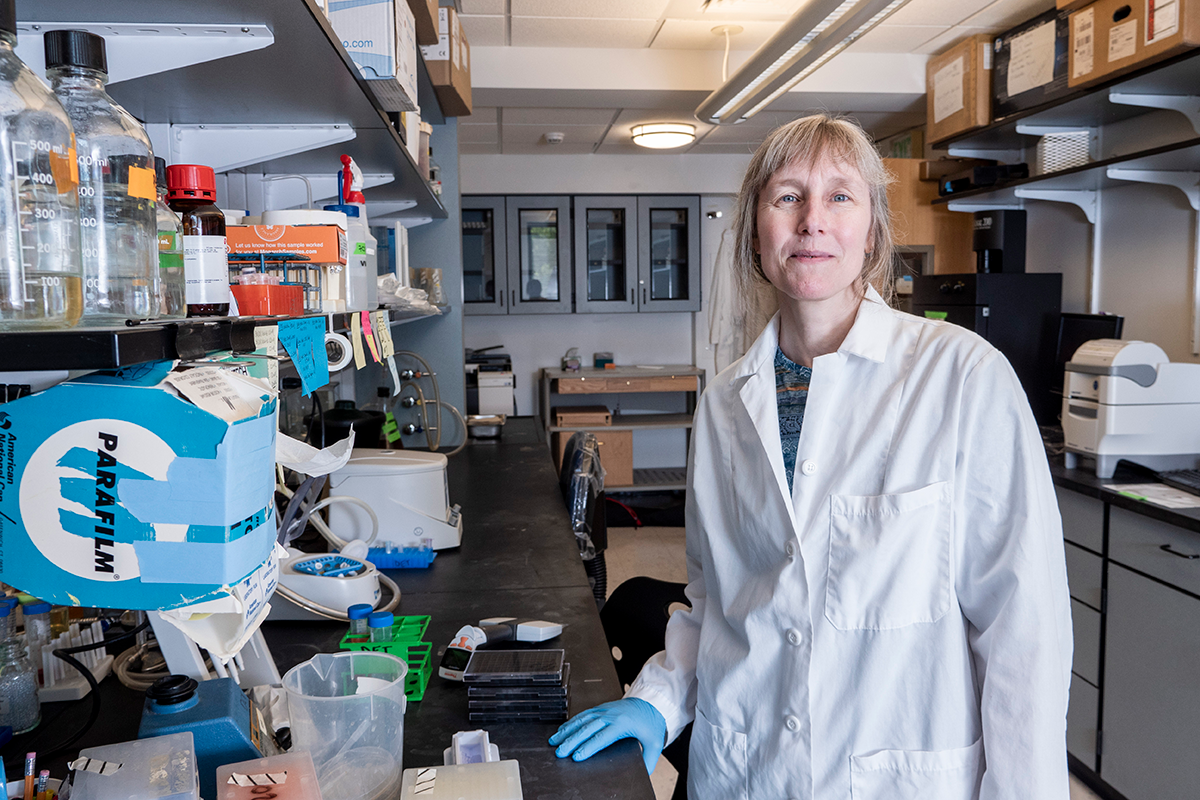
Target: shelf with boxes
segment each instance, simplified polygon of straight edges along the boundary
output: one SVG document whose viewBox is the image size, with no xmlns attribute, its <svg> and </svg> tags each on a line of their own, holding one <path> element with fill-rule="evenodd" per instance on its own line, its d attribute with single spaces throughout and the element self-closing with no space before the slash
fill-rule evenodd
<svg viewBox="0 0 1200 800">
<path fill-rule="evenodd" d="M 595 433 L 599 440 L 601 462 L 607 472 L 605 491 L 658 491 L 686 489 L 686 467 L 633 468 L 633 437 L 639 431 L 662 430 L 683 430 L 690 436 L 696 399 L 703 387 L 703 370 L 687 365 L 652 367 L 620 367 L 609 369 L 585 368 L 575 371 L 542 368 L 540 376 L 540 414 L 557 467 L 570 435 L 581 430 Z M 551 405 L 555 400 L 570 396 L 591 399 L 604 395 L 619 395 L 628 393 L 684 393 L 686 411 L 682 413 L 613 414 L 607 406 L 594 403 L 583 405 Z"/>
<path fill-rule="evenodd" d="M 101 4 L 72 0 L 18 1 L 18 45 L 21 56 L 40 50 L 40 32 L 66 25 L 88 29 L 108 39 L 112 64 L 130 65 L 124 76 L 116 74 L 109 93 L 146 126 L 157 148 L 169 162 L 208 163 L 219 173 L 240 170 L 276 174 L 325 175 L 343 152 L 351 152 L 365 174 L 385 176 L 387 181 L 366 190 L 368 202 L 404 203 L 408 215 L 442 219 L 448 216 L 369 83 L 361 74 L 316 0 L 261 0 L 252 4 L 234 0 L 213 0 L 203 3 L 163 3 L 156 0 L 113 0 Z M 207 56 L 199 27 L 228 32 L 226 38 L 255 35 L 269 40 L 269 44 L 227 55 L 213 33 L 212 54 Z M 418 100 L 436 121 L 442 119 L 428 71 L 419 53 L 416 58 Z M 155 53 L 171 49 L 197 52 L 189 64 L 160 72 L 147 62 Z M 137 28 L 143 34 L 116 35 L 118 29 Z"/>
</svg>

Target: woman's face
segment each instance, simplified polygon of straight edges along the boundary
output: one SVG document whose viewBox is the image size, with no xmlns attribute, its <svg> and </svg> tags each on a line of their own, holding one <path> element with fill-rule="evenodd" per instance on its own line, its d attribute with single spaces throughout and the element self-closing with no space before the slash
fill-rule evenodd
<svg viewBox="0 0 1200 800">
<path fill-rule="evenodd" d="M 849 164 L 824 158 L 811 166 L 792 162 L 775 172 L 760 193 L 756 217 L 757 235 L 752 245 L 761 258 L 763 272 L 772 285 L 785 296 L 801 302 L 818 302 L 835 298 L 852 299 L 867 251 L 871 249 L 871 212 L 869 187 L 857 170 Z"/>
</svg>

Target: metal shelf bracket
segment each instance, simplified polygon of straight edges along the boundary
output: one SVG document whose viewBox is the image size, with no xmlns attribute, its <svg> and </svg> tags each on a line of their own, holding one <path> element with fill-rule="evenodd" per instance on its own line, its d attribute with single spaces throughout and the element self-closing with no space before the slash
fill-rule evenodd
<svg viewBox="0 0 1200 800">
<path fill-rule="evenodd" d="M 1094 190 L 1055 190 L 1018 187 L 1014 191 L 1018 198 L 1070 204 L 1079 207 L 1084 213 L 1090 223 L 1095 224 L 1099 207 L 1098 200 L 1098 192 Z"/>
<path fill-rule="evenodd" d="M 1117 180 L 1172 186 L 1184 193 L 1193 209 L 1196 222 L 1192 284 L 1192 313 L 1191 346 L 1193 355 L 1200 355 L 1200 172 L 1188 171 L 1144 170 L 1115 168 L 1109 167 L 1106 172 L 1109 178 Z"/>
<path fill-rule="evenodd" d="M 16 53 L 37 75 L 45 74 L 44 52 L 41 33 L 55 29 L 85 30 L 105 38 L 110 83 L 116 83 L 261 49 L 274 43 L 273 32 L 264 24 L 196 24 L 64 22 L 60 23 L 32 22 L 19 22 Z"/>
<path fill-rule="evenodd" d="M 218 173 L 236 169 L 354 139 L 356 134 L 351 125 L 328 125 L 247 126 L 243 125 L 171 125 L 169 136 L 170 163 L 194 163 L 210 165 Z M 336 165 L 331 165 L 331 171 L 336 174 Z"/>
<path fill-rule="evenodd" d="M 306 190 L 300 181 L 272 181 L 263 184 L 264 208 L 280 209 L 304 206 L 306 199 Z M 340 188 L 337 184 L 336 173 L 337 161 L 331 167 L 332 172 L 319 174 L 303 174 L 312 187 L 314 207 L 340 202 Z M 363 186 L 365 190 L 395 181 L 395 175 L 390 173 L 371 173 L 363 175 Z M 256 177 L 248 175 L 248 180 Z M 370 222 L 374 222 L 373 215 Z"/>
<path fill-rule="evenodd" d="M 1173 95 L 1143 94 L 1115 91 L 1110 91 L 1108 96 L 1109 102 L 1125 105 L 1173 110 L 1183 114 L 1189 121 L 1195 130 L 1200 134 L 1200 96 L 1190 95 Z"/>
</svg>

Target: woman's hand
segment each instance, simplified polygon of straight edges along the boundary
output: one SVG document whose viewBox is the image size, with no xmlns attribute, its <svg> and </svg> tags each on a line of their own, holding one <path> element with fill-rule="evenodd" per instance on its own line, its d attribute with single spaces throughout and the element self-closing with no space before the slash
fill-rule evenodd
<svg viewBox="0 0 1200 800">
<path fill-rule="evenodd" d="M 575 761 L 583 761 L 620 739 L 635 738 L 641 743 L 645 765 L 649 773 L 653 772 L 666 742 L 666 720 L 652 704 L 637 698 L 628 698 L 603 704 L 580 713 L 562 725 L 549 740 L 549 744 L 556 747 L 556 756 L 563 758 L 570 756 Z"/>
</svg>

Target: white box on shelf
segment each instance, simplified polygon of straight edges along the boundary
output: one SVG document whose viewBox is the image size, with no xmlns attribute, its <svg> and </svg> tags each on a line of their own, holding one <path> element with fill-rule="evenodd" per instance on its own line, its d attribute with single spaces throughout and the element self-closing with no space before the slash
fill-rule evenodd
<svg viewBox="0 0 1200 800">
<path fill-rule="evenodd" d="M 417 108 L 416 53 L 416 34 L 414 17 L 405 0 L 328 0 L 328 16 L 339 38 L 383 108 L 389 111 L 407 111 Z"/>
</svg>

